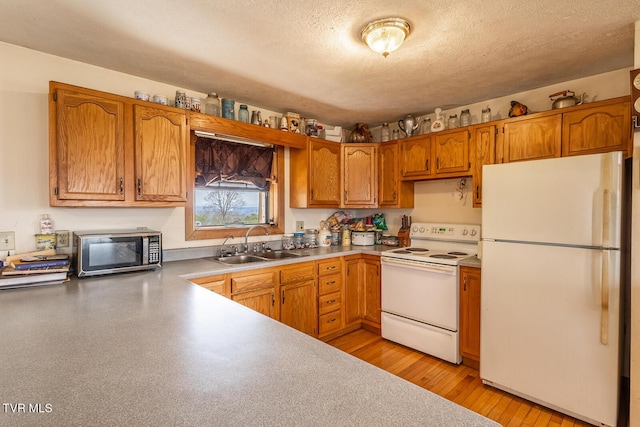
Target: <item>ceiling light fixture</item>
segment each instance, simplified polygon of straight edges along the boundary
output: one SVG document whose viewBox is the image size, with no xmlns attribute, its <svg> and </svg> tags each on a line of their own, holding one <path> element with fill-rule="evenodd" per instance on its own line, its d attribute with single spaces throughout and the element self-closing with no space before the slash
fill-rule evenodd
<svg viewBox="0 0 640 427">
<path fill-rule="evenodd" d="M 410 26 L 408 22 L 401 18 L 384 18 L 372 22 L 368 24 L 362 29 L 361 34 L 362 40 L 374 51 L 381 54 L 386 57 L 393 51 L 399 48 L 410 32 Z"/>
</svg>

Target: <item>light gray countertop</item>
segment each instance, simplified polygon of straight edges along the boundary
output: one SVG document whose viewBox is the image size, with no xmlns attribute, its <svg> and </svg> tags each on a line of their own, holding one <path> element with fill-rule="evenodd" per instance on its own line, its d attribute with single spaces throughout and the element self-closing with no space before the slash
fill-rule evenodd
<svg viewBox="0 0 640 427">
<path fill-rule="evenodd" d="M 0 291 L 0 361 L 0 385 L 3 407 L 0 416 L 0 425 L 85 426 L 91 425 L 220 426 L 250 425 L 353 426 L 421 425 L 438 426 L 494 426 L 498 424 L 324 343 L 185 280 L 184 275 L 204 275 L 217 270 L 210 261 L 195 259 L 166 263 L 161 270 L 73 280 L 67 284 Z M 317 256 L 337 256 L 326 253 Z"/>
</svg>

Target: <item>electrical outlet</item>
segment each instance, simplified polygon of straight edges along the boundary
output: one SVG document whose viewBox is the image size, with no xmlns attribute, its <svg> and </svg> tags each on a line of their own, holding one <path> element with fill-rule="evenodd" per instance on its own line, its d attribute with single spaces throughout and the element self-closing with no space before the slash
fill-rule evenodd
<svg viewBox="0 0 640 427">
<path fill-rule="evenodd" d="M 304 231 L 304 221 L 296 221 L 296 231 Z"/>
<path fill-rule="evenodd" d="M 56 230 L 56 247 L 59 248 L 64 248 L 69 247 L 69 231 L 67 230 Z"/>
<path fill-rule="evenodd" d="M 15 232 L 11 231 L 7 232 L 0 232 L 0 250 L 15 250 Z"/>
</svg>

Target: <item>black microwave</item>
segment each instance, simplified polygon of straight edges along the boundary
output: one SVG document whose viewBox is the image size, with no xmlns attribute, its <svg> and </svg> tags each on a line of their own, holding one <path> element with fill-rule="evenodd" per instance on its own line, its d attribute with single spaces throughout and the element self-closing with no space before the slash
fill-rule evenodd
<svg viewBox="0 0 640 427">
<path fill-rule="evenodd" d="M 153 269 L 161 267 L 162 255 L 162 236 L 160 232 L 146 229 L 136 230 L 79 231 L 73 233 L 73 253 L 77 276 L 82 277 Z"/>
</svg>

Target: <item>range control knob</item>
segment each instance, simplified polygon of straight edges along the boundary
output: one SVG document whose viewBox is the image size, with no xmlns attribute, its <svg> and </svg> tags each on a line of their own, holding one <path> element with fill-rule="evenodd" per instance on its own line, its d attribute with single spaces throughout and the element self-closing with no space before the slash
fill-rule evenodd
<svg viewBox="0 0 640 427">
<path fill-rule="evenodd" d="M 462 230 L 462 235 L 465 236 L 468 234 L 468 230 L 466 228 Z"/>
<path fill-rule="evenodd" d="M 421 232 L 419 233 L 424 233 L 425 232 L 425 228 L 424 227 L 420 227 L 419 231 Z"/>
<path fill-rule="evenodd" d="M 414 233 L 418 231 L 418 228 L 415 224 L 412 228 L 412 230 Z"/>
<path fill-rule="evenodd" d="M 477 230 L 476 229 L 472 229 L 471 232 L 471 236 L 475 236 L 477 234 Z"/>
</svg>

